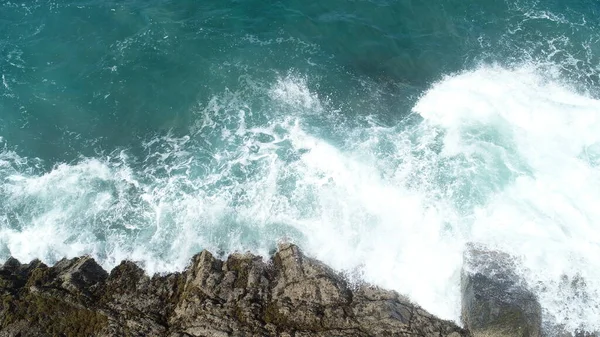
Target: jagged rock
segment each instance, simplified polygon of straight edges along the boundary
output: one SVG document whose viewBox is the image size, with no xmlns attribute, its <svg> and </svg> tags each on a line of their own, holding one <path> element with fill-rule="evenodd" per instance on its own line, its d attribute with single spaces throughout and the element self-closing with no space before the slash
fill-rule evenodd
<svg viewBox="0 0 600 337">
<path fill-rule="evenodd" d="M 541 307 L 535 295 L 528 290 L 520 281 L 515 272 L 515 264 L 508 254 L 496 251 L 487 250 L 483 247 L 471 246 L 465 254 L 463 270 L 461 278 L 462 298 L 462 320 L 467 329 L 476 337 L 536 337 L 541 336 Z"/>
<path fill-rule="evenodd" d="M 0 270 L 0 286 L 2 297 L 0 308 L 0 336 L 160 336 L 179 337 L 202 336 L 287 336 L 291 337 L 344 336 L 467 336 L 467 332 L 454 324 L 434 317 L 398 294 L 367 285 L 350 286 L 343 278 L 321 262 L 307 257 L 294 245 L 284 243 L 267 263 L 261 257 L 248 254 L 233 254 L 222 262 L 206 250 L 193 257 L 190 265 L 184 272 L 150 277 L 133 262 L 124 261 L 108 274 L 89 257 L 62 260 L 53 267 L 47 267 L 37 260 L 26 266 L 11 258 Z"/>
<path fill-rule="evenodd" d="M 86 293 L 93 292 L 97 286 L 107 279 L 108 274 L 101 266 L 97 264 L 93 258 L 87 256 L 85 257 L 75 258 L 70 260 L 64 259 L 56 263 L 53 268 L 57 276 L 56 280 L 62 284 L 59 286 L 73 293 Z"/>
<path fill-rule="evenodd" d="M 11 257 L 10 257 L 0 269 L 0 293 L 4 295 L 11 294 L 15 289 L 19 289 L 27 284 L 30 275 L 33 270 L 47 267 L 38 260 L 31 261 L 31 263 L 23 265 L 17 260 Z"/>
</svg>

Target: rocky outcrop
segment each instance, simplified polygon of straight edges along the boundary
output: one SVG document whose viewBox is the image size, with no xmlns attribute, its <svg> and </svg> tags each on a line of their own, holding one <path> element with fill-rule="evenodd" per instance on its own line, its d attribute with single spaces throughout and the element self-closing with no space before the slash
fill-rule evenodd
<svg viewBox="0 0 600 337">
<path fill-rule="evenodd" d="M 234 254 L 222 261 L 205 251 L 193 257 L 191 264 L 184 272 L 150 277 L 133 262 L 123 262 L 108 274 L 89 257 L 62 260 L 51 268 L 36 260 L 24 265 L 10 258 L 0 270 L 0 336 L 166 336 L 170 337 L 199 336 L 278 336 L 300 337 L 321 336 L 467 336 L 466 331 L 449 322 L 434 317 L 396 293 L 367 285 L 349 285 L 345 279 L 320 262 L 304 256 L 296 246 L 284 243 L 267 263 L 259 256 Z"/>
<path fill-rule="evenodd" d="M 541 308 L 536 296 L 523 285 L 516 274 L 514 262 L 508 254 L 475 246 L 471 246 L 466 252 L 461 280 L 462 294 L 462 319 L 464 324 L 475 337 L 541 337 Z"/>
</svg>

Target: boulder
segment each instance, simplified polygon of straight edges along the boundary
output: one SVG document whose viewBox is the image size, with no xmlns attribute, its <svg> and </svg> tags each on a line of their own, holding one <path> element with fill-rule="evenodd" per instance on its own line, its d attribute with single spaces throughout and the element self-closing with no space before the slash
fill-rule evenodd
<svg viewBox="0 0 600 337">
<path fill-rule="evenodd" d="M 474 337 L 541 337 L 541 307 L 536 297 L 519 278 L 515 271 L 516 265 L 513 258 L 505 253 L 484 248 L 480 246 L 470 245 L 464 256 L 464 263 L 461 277 L 462 307 L 462 319 L 465 326 Z"/>
</svg>

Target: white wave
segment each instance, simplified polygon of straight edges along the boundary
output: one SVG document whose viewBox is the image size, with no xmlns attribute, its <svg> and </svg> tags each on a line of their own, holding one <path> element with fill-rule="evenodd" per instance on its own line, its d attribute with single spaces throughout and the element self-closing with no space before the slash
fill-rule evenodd
<svg viewBox="0 0 600 337">
<path fill-rule="evenodd" d="M 593 158 L 597 158 L 600 139 L 600 101 L 577 93 L 566 85 L 546 80 L 530 69 L 524 68 L 511 71 L 499 68 L 482 68 L 475 71 L 449 77 L 437 84 L 421 98 L 415 108 L 430 124 L 441 126 L 445 131 L 444 146 L 451 149 L 450 155 L 469 155 L 476 152 L 485 153 L 499 149 L 503 154 L 502 161 L 511 169 L 513 177 L 506 186 L 490 194 L 485 202 L 473 209 L 468 240 L 487 244 L 511 253 L 520 258 L 523 266 L 523 273 L 531 285 L 536 286 L 546 315 L 573 329 L 584 325 L 591 330 L 598 329 L 599 302 L 600 283 L 596 282 L 600 265 L 600 211 L 596 205 L 600 202 L 600 172 Z M 578 290 L 565 285 L 565 280 L 575 280 L 581 277 L 587 283 Z M 490 128 L 498 133 L 497 137 L 474 137 L 474 132 Z M 484 174 L 493 172 L 494 161 L 485 160 L 478 169 Z"/>
<path fill-rule="evenodd" d="M 510 252 L 521 260 L 522 274 L 537 290 L 547 317 L 573 328 L 584 326 L 595 330 L 600 288 L 600 236 L 598 232 L 600 192 L 600 101 L 579 94 L 561 83 L 546 80 L 533 70 L 484 67 L 473 71 L 447 76 L 424 93 L 413 109 L 424 118 L 421 122 L 388 128 L 376 125 L 352 128 L 336 123 L 336 130 L 344 129 L 344 142 L 336 145 L 313 133 L 312 120 L 329 121 L 319 116 L 331 113 L 316 93 L 310 90 L 306 79 L 289 76 L 265 86 L 253 84 L 247 91 L 224 92 L 199 109 L 198 122 L 189 138 L 160 137 L 144 144 L 147 157 L 137 163 L 124 152 L 116 152 L 106 158 L 87 158 L 73 164 L 62 164 L 45 173 L 35 169 L 35 162 L 6 150 L 0 157 L 0 198 L 0 253 L 26 260 L 37 257 L 51 263 L 64 256 L 92 254 L 108 269 L 124 258 L 140 261 L 150 273 L 183 269 L 190 256 L 204 248 L 225 253 L 246 249 L 265 255 L 282 236 L 297 242 L 310 254 L 340 270 L 350 271 L 373 283 L 400 291 L 434 314 L 459 321 L 459 276 L 465 243 L 478 242 Z M 258 96 L 262 111 L 250 102 Z"/>
</svg>

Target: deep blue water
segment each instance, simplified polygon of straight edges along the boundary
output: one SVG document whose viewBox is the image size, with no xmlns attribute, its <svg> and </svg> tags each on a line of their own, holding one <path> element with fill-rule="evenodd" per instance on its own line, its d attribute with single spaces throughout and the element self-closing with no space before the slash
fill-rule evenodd
<svg viewBox="0 0 600 337">
<path fill-rule="evenodd" d="M 600 2 L 596 0 L 550 1 L 515 0 L 470 2 L 455 0 L 409 1 L 223 1 L 93 0 L 89 1 L 0 1 L 0 257 L 39 258 L 50 263 L 68 255 L 92 254 L 108 268 L 128 257 L 156 272 L 182 269 L 193 254 L 204 248 L 221 251 L 250 250 L 265 254 L 283 237 L 297 242 L 311 254 L 342 270 L 359 270 L 366 280 L 404 292 L 429 310 L 446 318 L 459 319 L 457 278 L 464 243 L 473 241 L 510 251 L 522 260 L 524 277 L 538 285 L 547 322 L 561 322 L 570 327 L 598 327 L 600 281 L 588 281 L 585 298 L 575 298 L 564 278 L 600 279 L 600 215 L 595 206 L 600 199 L 600 82 Z M 404 277 L 421 267 L 422 278 Z"/>
<path fill-rule="evenodd" d="M 307 77 L 310 85 L 337 102 L 350 105 L 345 114 L 370 114 L 377 108 L 387 123 L 395 123 L 406 113 L 409 97 L 421 91 L 443 75 L 471 68 L 481 62 L 511 65 L 525 61 L 560 63 L 568 76 L 592 84 L 596 79 L 600 3 L 591 0 L 574 2 L 490 1 L 475 3 L 460 1 L 327 1 L 311 4 L 301 1 L 277 2 L 173 1 L 115 2 L 111 1 L 3 3 L 0 13 L 0 52 L 2 56 L 0 67 L 5 85 L 2 89 L 1 134 L 9 144 L 27 155 L 46 159 L 50 162 L 67 161 L 120 147 L 131 147 L 154 134 L 170 130 L 183 136 L 195 119 L 195 108 L 226 88 L 236 91 L 242 76 L 265 82 L 293 71 Z M 372 81 L 380 85 L 387 102 L 379 105 L 369 101 L 361 81 Z"/>
</svg>

